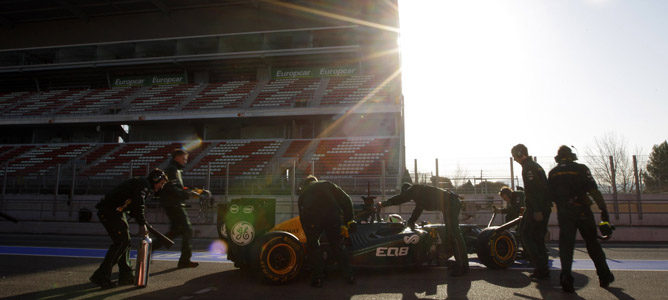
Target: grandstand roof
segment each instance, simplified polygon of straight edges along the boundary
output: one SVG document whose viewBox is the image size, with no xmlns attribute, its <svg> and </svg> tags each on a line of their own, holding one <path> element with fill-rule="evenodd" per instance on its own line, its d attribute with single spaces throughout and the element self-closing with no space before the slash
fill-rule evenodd
<svg viewBox="0 0 668 300">
<path fill-rule="evenodd" d="M 236 0 L 190 0 L 186 1 L 178 0 L 120 0 L 116 1 L 100 0 L 62 0 L 52 1 L 30 0 L 2 0 L 0 4 L 0 25 L 12 27 L 17 24 L 57 20 L 76 19 L 88 20 L 93 17 L 156 12 L 161 12 L 165 14 L 178 10 L 246 4 L 252 3 L 252 1 Z"/>
</svg>

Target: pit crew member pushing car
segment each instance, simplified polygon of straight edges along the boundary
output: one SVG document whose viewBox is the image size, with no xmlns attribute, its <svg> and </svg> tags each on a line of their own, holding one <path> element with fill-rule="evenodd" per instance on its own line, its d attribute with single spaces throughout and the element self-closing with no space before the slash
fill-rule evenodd
<svg viewBox="0 0 668 300">
<path fill-rule="evenodd" d="M 299 188 L 299 197 L 298 202 L 300 221 L 307 240 L 307 253 L 312 267 L 311 276 L 311 285 L 320 288 L 323 284 L 325 263 L 319 246 L 319 237 L 324 233 L 331 249 L 331 254 L 339 263 L 342 272 L 349 284 L 353 284 L 355 280 L 349 261 L 348 256 L 344 248 L 343 238 L 348 236 L 348 232 L 354 224 L 353 217 L 353 207 L 351 197 L 335 184 L 327 181 L 318 181 L 315 176 L 309 175 L 302 183 Z"/>
<path fill-rule="evenodd" d="M 453 247 L 456 264 L 450 271 L 450 275 L 455 276 L 459 276 L 468 272 L 469 266 L 466 245 L 458 223 L 461 206 L 461 203 L 458 195 L 450 191 L 430 186 L 418 184 L 412 185 L 408 183 L 403 183 L 400 194 L 394 196 L 386 201 L 379 203 L 379 206 L 384 207 L 398 205 L 413 200 L 416 205 L 408 222 L 408 226 L 415 229 L 415 223 L 421 214 L 423 210 L 432 211 L 442 211 L 444 222 L 446 226 L 446 238 Z"/>
<path fill-rule="evenodd" d="M 161 169 L 153 169 L 145 179 L 137 177 L 126 180 L 106 194 L 96 206 L 98 210 L 97 215 L 113 242 L 106 254 L 102 263 L 90 278 L 90 281 L 104 289 L 115 287 L 114 283 L 110 280 L 112 268 L 117 263 L 119 267 L 119 284 L 134 284 L 134 277 L 130 263 L 130 233 L 126 215 L 128 214 L 135 219 L 139 226 L 140 236 L 146 235 L 147 231 L 144 209 L 145 201 L 155 192 L 159 192 L 167 181 L 167 176 Z"/>
<path fill-rule="evenodd" d="M 560 282 L 564 291 L 574 293 L 573 280 L 571 272 L 575 239 L 578 229 L 585 242 L 588 253 L 595 265 L 600 282 L 600 286 L 606 288 L 615 280 L 607 264 L 605 255 L 600 244 L 597 239 L 596 226 L 593 214 L 591 210 L 591 201 L 588 196 L 592 197 L 601 211 L 602 233 L 609 219 L 607 207 L 594 179 L 586 166 L 574 162 L 578 158 L 568 146 L 561 146 L 555 159 L 558 165 L 549 172 L 548 182 L 550 194 L 558 209 L 557 214 L 560 228 L 559 239 L 559 249 L 561 264 Z M 611 234 L 610 224 L 606 235 Z"/>
</svg>

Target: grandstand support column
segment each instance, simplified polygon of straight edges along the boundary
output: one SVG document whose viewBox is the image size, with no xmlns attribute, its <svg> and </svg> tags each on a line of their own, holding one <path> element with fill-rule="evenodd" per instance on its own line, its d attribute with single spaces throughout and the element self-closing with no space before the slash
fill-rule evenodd
<svg viewBox="0 0 668 300">
<path fill-rule="evenodd" d="M 386 170 L 386 164 L 385 160 L 381 160 L 381 194 L 382 196 L 381 201 L 385 201 L 386 196 L 385 192 L 385 188 Z"/>
<path fill-rule="evenodd" d="M 515 189 L 514 172 L 513 158 L 511 156 L 510 159 L 510 173 L 511 189 Z"/>
<path fill-rule="evenodd" d="M 52 214 L 54 216 L 56 215 L 57 205 L 56 205 L 58 198 L 59 187 L 61 171 L 61 164 L 57 164 L 56 169 L 56 177 L 54 189 L 54 198 Z"/>
<path fill-rule="evenodd" d="M 129 178 L 132 178 L 133 176 L 133 161 L 130 161 L 129 168 Z"/>
<path fill-rule="evenodd" d="M 639 174 L 637 164 L 637 159 L 636 155 L 632 155 L 634 171 L 634 176 L 636 188 L 637 209 L 638 217 L 641 221 L 643 219 L 643 215 L 641 201 L 641 194 L 640 185 Z M 4 196 L 4 191 L 3 194 Z"/>
<path fill-rule="evenodd" d="M 609 156 L 610 167 L 611 175 L 611 180 L 612 184 L 611 184 L 613 192 L 613 208 L 615 216 L 615 219 L 618 220 L 619 218 L 619 214 L 618 199 L 616 183 L 616 172 L 612 156 Z M 628 211 L 630 218 L 630 210 L 629 213 Z"/>
</svg>

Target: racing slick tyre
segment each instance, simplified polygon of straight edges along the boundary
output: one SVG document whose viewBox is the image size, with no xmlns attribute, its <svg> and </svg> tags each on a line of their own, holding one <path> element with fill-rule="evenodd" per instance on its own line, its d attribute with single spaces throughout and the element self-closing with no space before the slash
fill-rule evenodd
<svg viewBox="0 0 668 300">
<path fill-rule="evenodd" d="M 279 284 L 288 282 L 298 276 L 303 265 L 305 256 L 304 248 L 297 238 L 288 232 L 274 231 L 266 234 L 261 237 L 253 244 L 250 257 L 252 270 L 262 279 L 270 283 L 275 283 Z"/>
<path fill-rule="evenodd" d="M 478 237 L 477 246 L 477 255 L 480 260 L 487 268 L 494 269 L 503 269 L 508 267 L 513 264 L 517 256 L 518 244 L 513 234 L 506 230 L 496 232 L 496 227 L 490 227 L 481 231 Z"/>
</svg>

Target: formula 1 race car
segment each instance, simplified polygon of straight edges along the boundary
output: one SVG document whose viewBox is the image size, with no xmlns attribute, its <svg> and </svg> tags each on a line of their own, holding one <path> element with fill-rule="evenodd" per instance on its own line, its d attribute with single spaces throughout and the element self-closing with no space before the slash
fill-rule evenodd
<svg viewBox="0 0 668 300">
<path fill-rule="evenodd" d="M 219 212 L 218 230 L 220 237 L 228 242 L 228 258 L 234 262 L 236 267 L 250 272 L 269 282 L 278 283 L 285 283 L 297 277 L 305 265 L 306 259 L 305 243 L 306 239 L 298 216 L 274 226 L 256 238 L 256 226 L 246 221 L 220 220 L 225 216 L 224 212 Z M 424 224 L 413 230 L 402 223 L 375 222 L 358 224 L 355 231 L 350 234 L 349 249 L 351 257 L 350 263 L 355 267 L 390 267 L 436 265 L 443 265 L 453 254 L 445 236 L 445 224 Z M 471 224 L 460 224 L 469 253 L 476 253 L 481 263 L 492 269 L 506 268 L 514 263 L 517 254 L 518 244 L 514 236 L 507 229 L 518 223 L 521 217 L 501 226 L 484 228 Z M 224 210 L 228 212 L 253 211 L 249 206 L 240 205 L 236 208 L 234 204 Z M 255 220 L 267 218 L 255 218 Z"/>
</svg>

